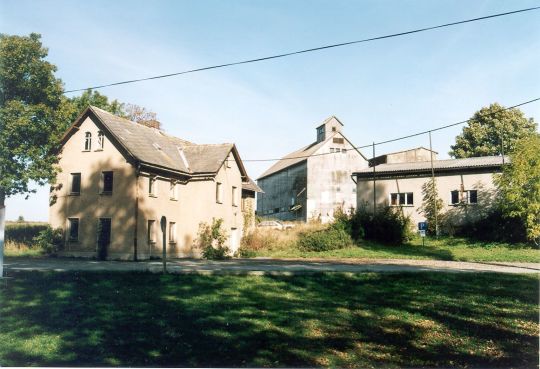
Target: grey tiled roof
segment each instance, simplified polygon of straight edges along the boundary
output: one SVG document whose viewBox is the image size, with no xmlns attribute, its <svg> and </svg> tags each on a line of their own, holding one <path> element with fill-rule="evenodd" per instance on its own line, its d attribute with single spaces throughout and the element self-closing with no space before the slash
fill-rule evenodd
<svg viewBox="0 0 540 369">
<path fill-rule="evenodd" d="M 502 165 L 502 156 L 486 156 L 484 157 L 475 157 L 458 159 L 436 160 L 433 161 L 433 167 L 435 171 L 483 168 L 487 168 L 491 167 L 496 168 Z M 431 161 L 423 161 L 421 162 L 393 163 L 389 164 L 382 164 L 375 166 L 375 171 L 378 175 L 385 174 L 390 174 L 409 173 L 429 171 L 431 170 Z M 373 167 L 371 167 L 357 171 L 353 174 L 363 177 L 373 174 Z M 505 163 L 509 163 L 509 158 L 505 156 Z"/>
<path fill-rule="evenodd" d="M 142 162 L 190 174 L 207 173 L 213 173 L 217 172 L 233 148 L 234 144 L 198 145 L 167 134 L 160 130 L 142 125 L 114 115 L 91 105 L 90 109 L 131 155 Z M 183 151 L 186 161 L 181 155 L 181 151 Z"/>
<path fill-rule="evenodd" d="M 325 141 L 319 142 L 320 143 L 315 142 L 309 145 L 287 155 L 282 158 L 274 164 L 261 175 L 259 179 L 263 178 L 304 161 L 310 156 L 317 151 L 320 147 L 324 145 Z"/>
</svg>

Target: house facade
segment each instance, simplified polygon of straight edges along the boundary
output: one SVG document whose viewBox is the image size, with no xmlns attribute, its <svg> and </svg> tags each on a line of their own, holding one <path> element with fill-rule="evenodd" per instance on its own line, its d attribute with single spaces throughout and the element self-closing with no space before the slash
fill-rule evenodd
<svg viewBox="0 0 540 369">
<path fill-rule="evenodd" d="M 452 226 L 458 226 L 467 220 L 484 215 L 492 207 L 495 190 L 493 175 L 500 172 L 503 164 L 509 160 L 500 156 L 489 156 L 459 159 L 439 160 L 433 160 L 433 170 L 439 198 L 443 200 L 444 205 L 442 211 L 445 215 L 445 222 Z M 368 211 L 373 211 L 375 201 L 376 207 L 394 207 L 410 217 L 414 223 L 425 221 L 425 217 L 420 211 L 423 201 L 423 186 L 432 179 L 432 166 L 430 160 L 407 161 L 403 157 L 403 161 L 395 160 L 390 163 L 381 164 L 355 172 L 353 176 L 356 182 L 358 197 L 357 208 L 364 208 Z"/>
<path fill-rule="evenodd" d="M 243 197 L 253 196 L 257 189 L 243 190 L 250 181 L 234 144 L 198 145 L 166 134 L 162 131 L 126 120 L 94 107 L 89 107 L 79 117 L 64 136 L 59 157 L 57 182 L 51 187 L 49 221 L 52 227 L 64 229 L 65 239 L 62 255 L 116 259 L 144 259 L 161 256 L 164 246 L 169 257 L 198 257 L 201 251 L 197 246 L 197 235 L 200 223 L 211 223 L 213 218 L 223 218 L 223 227 L 228 236 L 228 245 L 233 252 L 239 247 L 244 228 Z"/>
<path fill-rule="evenodd" d="M 325 222 L 332 221 L 335 209 L 341 208 L 347 211 L 356 208 L 356 186 L 351 180 L 352 172 L 368 167 L 368 161 L 343 134 L 343 125 L 336 117 L 332 116 L 327 119 L 316 129 L 317 135 L 315 142 L 287 155 L 273 165 L 258 178 L 257 183 L 264 192 L 257 195 L 257 213 L 260 217 L 284 220 L 294 220 L 305 221 L 313 219 Z"/>
</svg>

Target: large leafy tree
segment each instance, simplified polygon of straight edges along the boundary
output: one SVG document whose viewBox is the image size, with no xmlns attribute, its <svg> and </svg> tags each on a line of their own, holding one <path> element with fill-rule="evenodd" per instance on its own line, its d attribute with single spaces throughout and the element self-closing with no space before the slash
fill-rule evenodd
<svg viewBox="0 0 540 369">
<path fill-rule="evenodd" d="M 56 66 L 45 60 L 49 51 L 42 46 L 39 34 L 32 33 L 28 36 L 0 35 L 0 259 L 3 254 L 3 236 L 5 213 L 5 199 L 11 195 L 31 192 L 29 185 L 31 181 L 42 185 L 55 176 L 54 164 L 57 158 L 50 153 L 56 145 L 58 138 L 68 125 L 71 108 L 63 95 L 63 88 L 61 80 L 55 77 Z"/>
<path fill-rule="evenodd" d="M 526 118 L 521 110 L 516 108 L 506 109 L 500 105 L 495 103 L 476 112 L 463 129 L 462 133 L 456 137 L 456 144 L 452 145 L 449 154 L 456 158 L 461 158 L 481 156 L 499 155 L 504 152 L 506 154 L 514 150 L 516 146 L 516 141 L 536 131 L 537 125 L 532 118 Z"/>
<path fill-rule="evenodd" d="M 115 99 L 110 102 L 108 97 L 93 90 L 89 89 L 85 91 L 79 96 L 76 96 L 69 99 L 69 101 L 71 104 L 71 110 L 70 121 L 74 121 L 77 117 L 84 109 L 90 105 L 95 106 L 116 115 L 124 117 L 127 115 L 124 109 L 125 104 L 122 103 Z"/>
<path fill-rule="evenodd" d="M 511 154 L 511 162 L 503 168 L 503 173 L 495 178 L 496 183 L 499 189 L 500 199 L 500 205 L 505 214 L 512 217 L 518 217 L 522 220 L 526 227 L 528 239 L 540 244 L 540 134 L 534 133 L 517 141 L 515 149 Z"/>
</svg>

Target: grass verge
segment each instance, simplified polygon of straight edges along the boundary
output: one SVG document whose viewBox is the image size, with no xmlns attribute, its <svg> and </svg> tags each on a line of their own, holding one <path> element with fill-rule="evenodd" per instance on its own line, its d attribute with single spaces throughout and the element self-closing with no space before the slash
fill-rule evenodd
<svg viewBox="0 0 540 369">
<path fill-rule="evenodd" d="M 534 367 L 538 362 L 538 276 L 491 274 L 407 273 L 385 274 L 322 274 L 295 276 L 233 276 L 163 275 L 144 273 L 91 273 L 17 272 L 0 289 L 0 363 L 4 366 L 244 366 L 407 367 Z"/>
</svg>

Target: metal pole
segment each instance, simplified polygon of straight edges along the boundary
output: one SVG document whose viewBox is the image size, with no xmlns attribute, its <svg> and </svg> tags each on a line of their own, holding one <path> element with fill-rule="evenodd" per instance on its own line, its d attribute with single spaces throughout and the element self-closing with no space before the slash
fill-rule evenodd
<svg viewBox="0 0 540 369">
<path fill-rule="evenodd" d="M 3 202 L 0 198 L 1 203 L 0 204 L 0 279 L 2 279 L 3 275 L 3 271 L 4 265 L 3 261 L 4 251 L 4 243 L 5 221 L 5 207 Z"/>
<path fill-rule="evenodd" d="M 429 137 L 430 153 L 431 167 L 432 177 L 433 193 L 434 197 L 433 202 L 435 221 L 435 226 L 436 238 L 438 238 L 439 231 L 438 230 L 437 200 L 438 200 L 435 196 L 435 186 L 436 186 L 434 173 L 433 154 L 432 146 L 431 131 L 428 132 Z"/>
<path fill-rule="evenodd" d="M 373 162 L 372 160 L 373 170 L 373 213 L 375 216 L 376 210 L 376 180 L 375 175 L 376 177 L 375 153 L 375 143 L 373 142 L 372 146 Z"/>
<path fill-rule="evenodd" d="M 501 132 L 501 148 L 502 162 L 503 166 L 505 164 L 504 151 L 504 139 L 503 132 Z"/>
</svg>

